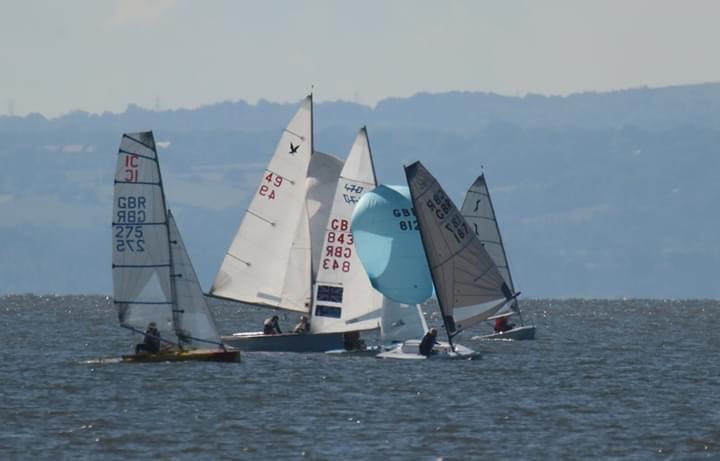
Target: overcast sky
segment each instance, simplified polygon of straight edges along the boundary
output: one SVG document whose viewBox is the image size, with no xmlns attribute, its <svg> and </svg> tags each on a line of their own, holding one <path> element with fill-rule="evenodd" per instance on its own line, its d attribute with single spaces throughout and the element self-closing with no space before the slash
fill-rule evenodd
<svg viewBox="0 0 720 461">
<path fill-rule="evenodd" d="M 390 96 L 408 96 L 420 91 L 473 90 L 515 95 L 528 93 L 565 94 L 582 91 L 720 81 L 720 60 L 716 54 L 720 38 L 720 0 L 590 0 L 404 1 L 376 0 L 349 1 L 125 0 L 0 0 L 0 114 L 23 115 L 35 111 L 53 117 L 73 110 L 121 112 L 132 102 L 148 108 L 190 108 L 227 100 L 243 100 L 253 103 L 261 98 L 277 102 L 298 101 L 314 86 L 317 101 L 341 99 L 369 104 Z"/>
</svg>

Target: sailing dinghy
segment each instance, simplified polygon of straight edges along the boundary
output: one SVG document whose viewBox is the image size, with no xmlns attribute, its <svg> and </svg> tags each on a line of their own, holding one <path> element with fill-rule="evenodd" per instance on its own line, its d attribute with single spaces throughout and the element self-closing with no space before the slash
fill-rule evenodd
<svg viewBox="0 0 720 461">
<path fill-rule="evenodd" d="M 492 316 L 517 296 L 510 289 L 490 256 L 454 204 L 437 181 L 419 161 L 404 167 L 422 241 L 437 296 L 438 305 L 448 338 L 448 344 L 435 347 L 436 353 L 426 358 L 440 358 L 459 359 L 477 357 L 479 353 L 453 343 L 453 338 L 466 329 Z M 394 349 L 377 356 L 381 358 L 414 359 L 426 359 L 418 353 L 419 341 L 407 341 Z"/>
<path fill-rule="evenodd" d="M 481 174 L 472 185 L 467 192 L 461 211 L 468 224 L 483 245 L 485 249 L 492 258 L 511 292 L 515 292 L 514 284 L 494 208 L 484 174 Z M 510 302 L 500 311 L 486 320 L 492 321 L 517 315 L 519 324 L 508 330 L 492 334 L 472 337 L 472 339 L 492 339 L 533 340 L 535 336 L 535 325 L 525 325 L 517 298 Z"/>
<path fill-rule="evenodd" d="M 353 206 L 367 188 L 365 181 L 375 182 L 371 159 L 363 157 L 370 150 L 365 130 L 361 130 L 345 165 L 337 157 L 314 151 L 312 99 L 310 94 L 304 101 L 283 132 L 278 145 L 214 281 L 210 294 L 215 297 L 302 314 L 310 318 L 310 333 L 265 335 L 262 331 L 240 332 L 222 338 L 225 342 L 245 351 L 323 352 L 351 347 L 360 331 L 379 328 L 379 315 L 367 307 L 377 301 L 376 309 L 383 301 L 363 288 L 354 272 L 360 267 L 355 258 L 349 224 L 349 214 L 339 208 Z M 343 295 L 346 288 L 352 297 Z"/>
<path fill-rule="evenodd" d="M 235 362 L 240 361 L 240 351 L 228 350 L 221 341 L 216 325 L 203 296 L 198 280 L 172 214 L 167 209 L 155 142 L 152 131 L 123 135 L 119 150 L 114 185 L 113 236 L 112 264 L 114 301 L 121 326 L 141 334 L 150 322 L 156 322 L 163 344 L 159 353 L 141 353 L 123 356 L 121 361 L 130 362 L 204 361 Z"/>
</svg>

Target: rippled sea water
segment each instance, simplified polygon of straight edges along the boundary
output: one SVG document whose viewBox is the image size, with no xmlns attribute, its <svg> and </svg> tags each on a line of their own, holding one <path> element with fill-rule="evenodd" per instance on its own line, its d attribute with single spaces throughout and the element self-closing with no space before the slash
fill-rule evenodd
<svg viewBox="0 0 720 461">
<path fill-rule="evenodd" d="M 481 329 L 465 333 L 460 342 L 483 353 L 481 360 L 412 362 L 386 361 L 369 357 L 316 354 L 244 353 L 240 364 L 186 363 L 160 364 L 90 364 L 86 361 L 128 353 L 140 338 L 118 327 L 110 298 L 95 296 L 22 296 L 1 296 L 2 365 L 0 369 L 0 459 L 181 459 L 426 459 L 720 459 L 720 305 L 719 301 L 607 300 L 525 300 L 525 317 L 537 326 L 536 341 L 470 341 Z M 257 328 L 269 312 L 255 307 L 241 312 L 231 304 L 210 302 L 224 333 Z M 290 328 L 297 319 L 291 314 L 280 322 Z"/>
</svg>

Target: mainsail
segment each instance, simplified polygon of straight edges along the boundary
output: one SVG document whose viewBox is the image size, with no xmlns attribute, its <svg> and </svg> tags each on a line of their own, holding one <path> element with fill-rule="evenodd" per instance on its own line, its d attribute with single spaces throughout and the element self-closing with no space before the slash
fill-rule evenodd
<svg viewBox="0 0 720 461">
<path fill-rule="evenodd" d="M 514 286 L 506 254 L 494 209 L 484 174 L 482 174 L 475 181 L 467 192 L 461 211 L 468 224 L 493 260 L 512 293 L 516 292 Z M 513 309 L 517 309 L 517 298 L 512 304 Z"/>
<path fill-rule="evenodd" d="M 113 294 L 121 325 L 141 333 L 150 322 L 155 322 L 163 337 L 184 347 L 207 345 L 203 343 L 221 344 L 219 334 L 205 301 L 196 275 L 173 217 L 167 209 L 154 139 L 152 132 L 144 132 L 123 135 L 119 151 L 114 188 L 113 235 Z"/>
<path fill-rule="evenodd" d="M 261 304 L 294 311 L 308 312 L 310 277 L 310 248 L 305 239 L 309 239 L 309 230 L 304 227 L 308 221 L 305 203 L 306 177 L 313 150 L 312 133 L 312 96 L 309 95 L 283 132 L 274 154 L 263 176 L 258 189 L 247 210 L 237 233 L 225 257 L 213 284 L 211 294 L 218 297 L 249 303 Z M 296 274 L 308 274 L 306 278 Z"/>
<path fill-rule="evenodd" d="M 412 198 L 427 259 L 431 272 L 444 322 L 449 335 L 486 319 L 498 310 L 509 300 L 513 298 L 513 294 L 495 264 L 456 207 L 436 180 L 423 166 L 419 161 L 404 168 Z"/>
<path fill-rule="evenodd" d="M 172 271 L 166 208 L 153 132 L 124 134 L 119 149 L 114 185 L 112 258 L 114 303 L 117 309 L 121 325 L 134 330 L 143 331 L 153 320 L 164 337 L 176 342 L 174 324 Z"/>
<path fill-rule="evenodd" d="M 333 203 L 323 236 L 314 292 L 314 306 L 311 327 L 313 333 L 352 331 L 364 330 L 378 328 L 383 296 L 373 289 L 356 253 L 350 221 L 355 205 L 363 194 L 375 187 L 376 182 L 370 147 L 365 127 L 358 135 L 344 164 L 335 190 Z"/>
</svg>

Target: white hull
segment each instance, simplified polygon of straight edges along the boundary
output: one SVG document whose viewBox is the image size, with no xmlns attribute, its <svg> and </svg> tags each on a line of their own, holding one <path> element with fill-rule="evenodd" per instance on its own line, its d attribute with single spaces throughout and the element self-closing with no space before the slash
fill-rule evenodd
<svg viewBox="0 0 720 461">
<path fill-rule="evenodd" d="M 433 353 L 429 356 L 424 356 L 419 353 L 419 348 L 420 340 L 408 340 L 396 346 L 389 350 L 376 355 L 377 358 L 387 359 L 416 360 L 463 359 L 473 359 L 481 357 L 479 353 L 461 345 L 455 345 L 455 351 L 451 350 L 449 343 L 441 342 L 433 347 Z"/>
<path fill-rule="evenodd" d="M 519 327 L 503 332 L 486 335 L 475 336 L 470 339 L 475 340 L 535 340 L 535 325 L 531 326 L 525 326 Z"/>
</svg>

